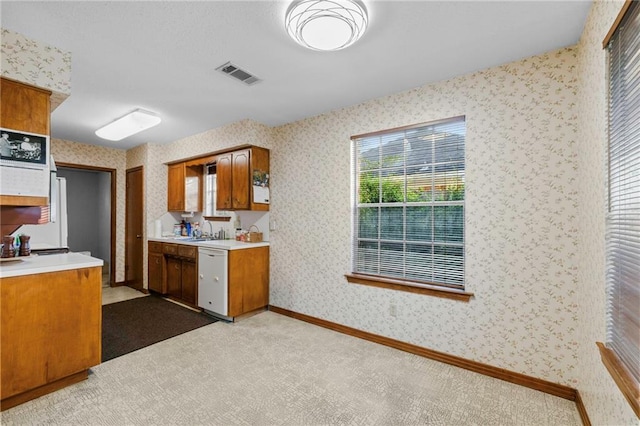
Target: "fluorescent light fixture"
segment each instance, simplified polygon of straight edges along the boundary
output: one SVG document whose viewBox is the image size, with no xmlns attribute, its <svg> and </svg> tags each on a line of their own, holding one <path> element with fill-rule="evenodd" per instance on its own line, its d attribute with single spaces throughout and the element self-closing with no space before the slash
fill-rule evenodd
<svg viewBox="0 0 640 426">
<path fill-rule="evenodd" d="M 356 42 L 364 33 L 367 27 L 368 17 L 366 8 L 360 0 L 296 0 L 289 5 L 285 17 L 285 26 L 289 35 L 299 44 L 312 50 L 327 51 L 333 51 L 345 48 Z"/>
<path fill-rule="evenodd" d="M 104 126 L 96 131 L 95 134 L 101 138 L 113 141 L 119 141 L 125 138 L 155 126 L 161 122 L 161 118 L 153 113 L 139 109 L 137 109 L 132 112 Z"/>
</svg>

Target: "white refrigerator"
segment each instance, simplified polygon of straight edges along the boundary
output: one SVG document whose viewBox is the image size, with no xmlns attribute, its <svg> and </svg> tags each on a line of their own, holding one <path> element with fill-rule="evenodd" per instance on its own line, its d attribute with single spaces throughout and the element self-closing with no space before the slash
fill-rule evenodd
<svg viewBox="0 0 640 426">
<path fill-rule="evenodd" d="M 51 202 L 49 208 L 49 223 L 23 225 L 12 234 L 15 238 L 22 233 L 30 236 L 30 247 L 32 251 L 51 251 L 55 252 L 68 250 L 67 198 L 66 183 L 66 178 L 52 176 L 51 195 Z"/>
</svg>

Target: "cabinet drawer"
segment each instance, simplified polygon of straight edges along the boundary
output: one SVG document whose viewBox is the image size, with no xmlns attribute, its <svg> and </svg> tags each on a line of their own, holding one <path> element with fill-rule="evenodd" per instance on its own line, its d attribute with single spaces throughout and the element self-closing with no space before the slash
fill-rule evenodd
<svg viewBox="0 0 640 426">
<path fill-rule="evenodd" d="M 162 247 L 163 243 L 150 241 L 148 244 L 148 249 L 150 253 L 162 253 Z"/>
<path fill-rule="evenodd" d="M 198 251 L 196 246 L 180 245 L 178 245 L 178 255 L 180 256 L 192 258 L 196 259 Z"/>
<path fill-rule="evenodd" d="M 166 254 L 170 254 L 177 255 L 178 253 L 178 245 L 176 244 L 172 244 L 164 243 L 162 247 L 162 252 Z"/>
</svg>

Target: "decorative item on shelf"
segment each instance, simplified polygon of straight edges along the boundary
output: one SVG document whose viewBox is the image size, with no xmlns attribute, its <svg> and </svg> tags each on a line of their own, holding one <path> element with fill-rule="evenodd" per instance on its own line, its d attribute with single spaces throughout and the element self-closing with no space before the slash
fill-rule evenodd
<svg viewBox="0 0 640 426">
<path fill-rule="evenodd" d="M 15 257 L 14 237 L 10 235 L 5 235 L 2 239 L 2 250 L 0 256 L 2 258 L 11 258 Z"/>
<path fill-rule="evenodd" d="M 263 241 L 263 234 L 256 225 L 252 225 L 246 235 L 246 242 L 250 242 L 254 243 Z M 253 228 L 255 228 L 256 232 L 252 231 Z"/>
<path fill-rule="evenodd" d="M 30 251 L 30 236 L 28 235 L 24 235 L 24 234 L 19 236 L 20 245 L 19 248 L 19 256 L 30 256 L 31 252 Z"/>
</svg>

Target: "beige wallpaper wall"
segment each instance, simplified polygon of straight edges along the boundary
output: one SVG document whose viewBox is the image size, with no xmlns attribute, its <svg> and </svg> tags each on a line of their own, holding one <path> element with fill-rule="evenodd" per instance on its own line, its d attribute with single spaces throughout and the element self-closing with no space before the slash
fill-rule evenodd
<svg viewBox="0 0 640 426">
<path fill-rule="evenodd" d="M 244 120 L 181 139 L 168 145 L 144 144 L 127 152 L 127 169 L 142 165 L 144 169 L 145 203 L 145 211 L 144 218 L 146 225 L 145 231 L 147 236 L 153 231 L 154 221 L 164 215 L 167 211 L 167 168 L 166 163 L 204 155 L 241 145 L 248 144 L 271 148 L 271 137 L 272 131 L 269 127 L 251 120 Z M 147 247 L 144 249 L 144 261 L 146 266 L 147 252 Z M 144 287 L 147 288 L 147 277 L 145 272 Z"/>
<path fill-rule="evenodd" d="M 578 342 L 577 365 L 579 373 L 579 389 L 593 424 L 623 425 L 640 424 L 637 418 L 602 364 L 595 342 L 606 340 L 605 263 L 606 162 L 607 134 L 607 66 L 606 51 L 602 49 L 602 41 L 612 25 L 622 6 L 622 1 L 598 1 L 593 5 L 579 45 L 580 90 L 578 100 L 579 127 L 577 145 L 579 155 L 576 184 L 579 193 L 578 228 L 579 232 L 578 307 Z"/>
<path fill-rule="evenodd" d="M 2 76 L 52 91 L 51 100 L 51 111 L 58 107 L 71 93 L 71 53 L 45 43 L 31 39 L 8 29 L 1 28 L 0 58 L 1 62 L 0 71 Z"/>
<path fill-rule="evenodd" d="M 141 165 L 145 167 L 145 220 L 150 231 L 154 220 L 166 213 L 166 163 L 248 143 L 271 148 L 272 200 L 270 216 L 277 228 L 271 232 L 271 304 L 414 344 L 577 388 L 581 393 L 593 424 L 637 424 L 637 420 L 600 363 L 594 341 L 604 339 L 604 231 L 606 116 L 605 56 L 599 45 L 623 1 L 595 2 L 579 45 L 371 101 L 272 129 L 247 119 L 162 146 L 147 144 L 126 152 L 54 140 L 52 153 L 60 161 L 118 169 L 118 240 L 123 242 L 125 169 Z M 350 135 L 460 115 L 467 116 L 466 285 L 476 296 L 466 303 L 350 284 L 342 276 L 350 270 Z M 118 281 L 124 278 L 124 248 L 118 244 Z M 389 315 L 390 303 L 397 305 L 397 318 Z"/>
<path fill-rule="evenodd" d="M 116 247 L 115 260 L 116 274 L 115 278 L 116 282 L 124 281 L 124 237 L 125 215 L 126 173 L 126 159 L 127 155 L 126 151 L 122 150 L 78 143 L 70 141 L 52 138 L 51 143 L 51 151 L 54 158 L 57 163 L 68 163 L 76 165 L 84 165 L 112 169 L 116 170 L 117 199 L 116 212 Z"/>
<path fill-rule="evenodd" d="M 577 195 L 575 184 L 577 119 L 575 110 L 577 50 L 568 48 L 372 101 L 287 125 L 275 130 L 276 143 L 272 154 L 273 194 L 271 217 L 279 226 L 271 235 L 271 304 L 359 329 L 566 385 L 576 386 L 577 273 L 576 268 L 577 221 Z M 350 284 L 342 276 L 350 270 L 350 136 L 465 114 L 467 122 L 466 161 L 466 287 L 476 295 L 467 303 Z M 397 304 L 397 318 L 389 315 L 389 303 Z"/>
</svg>

